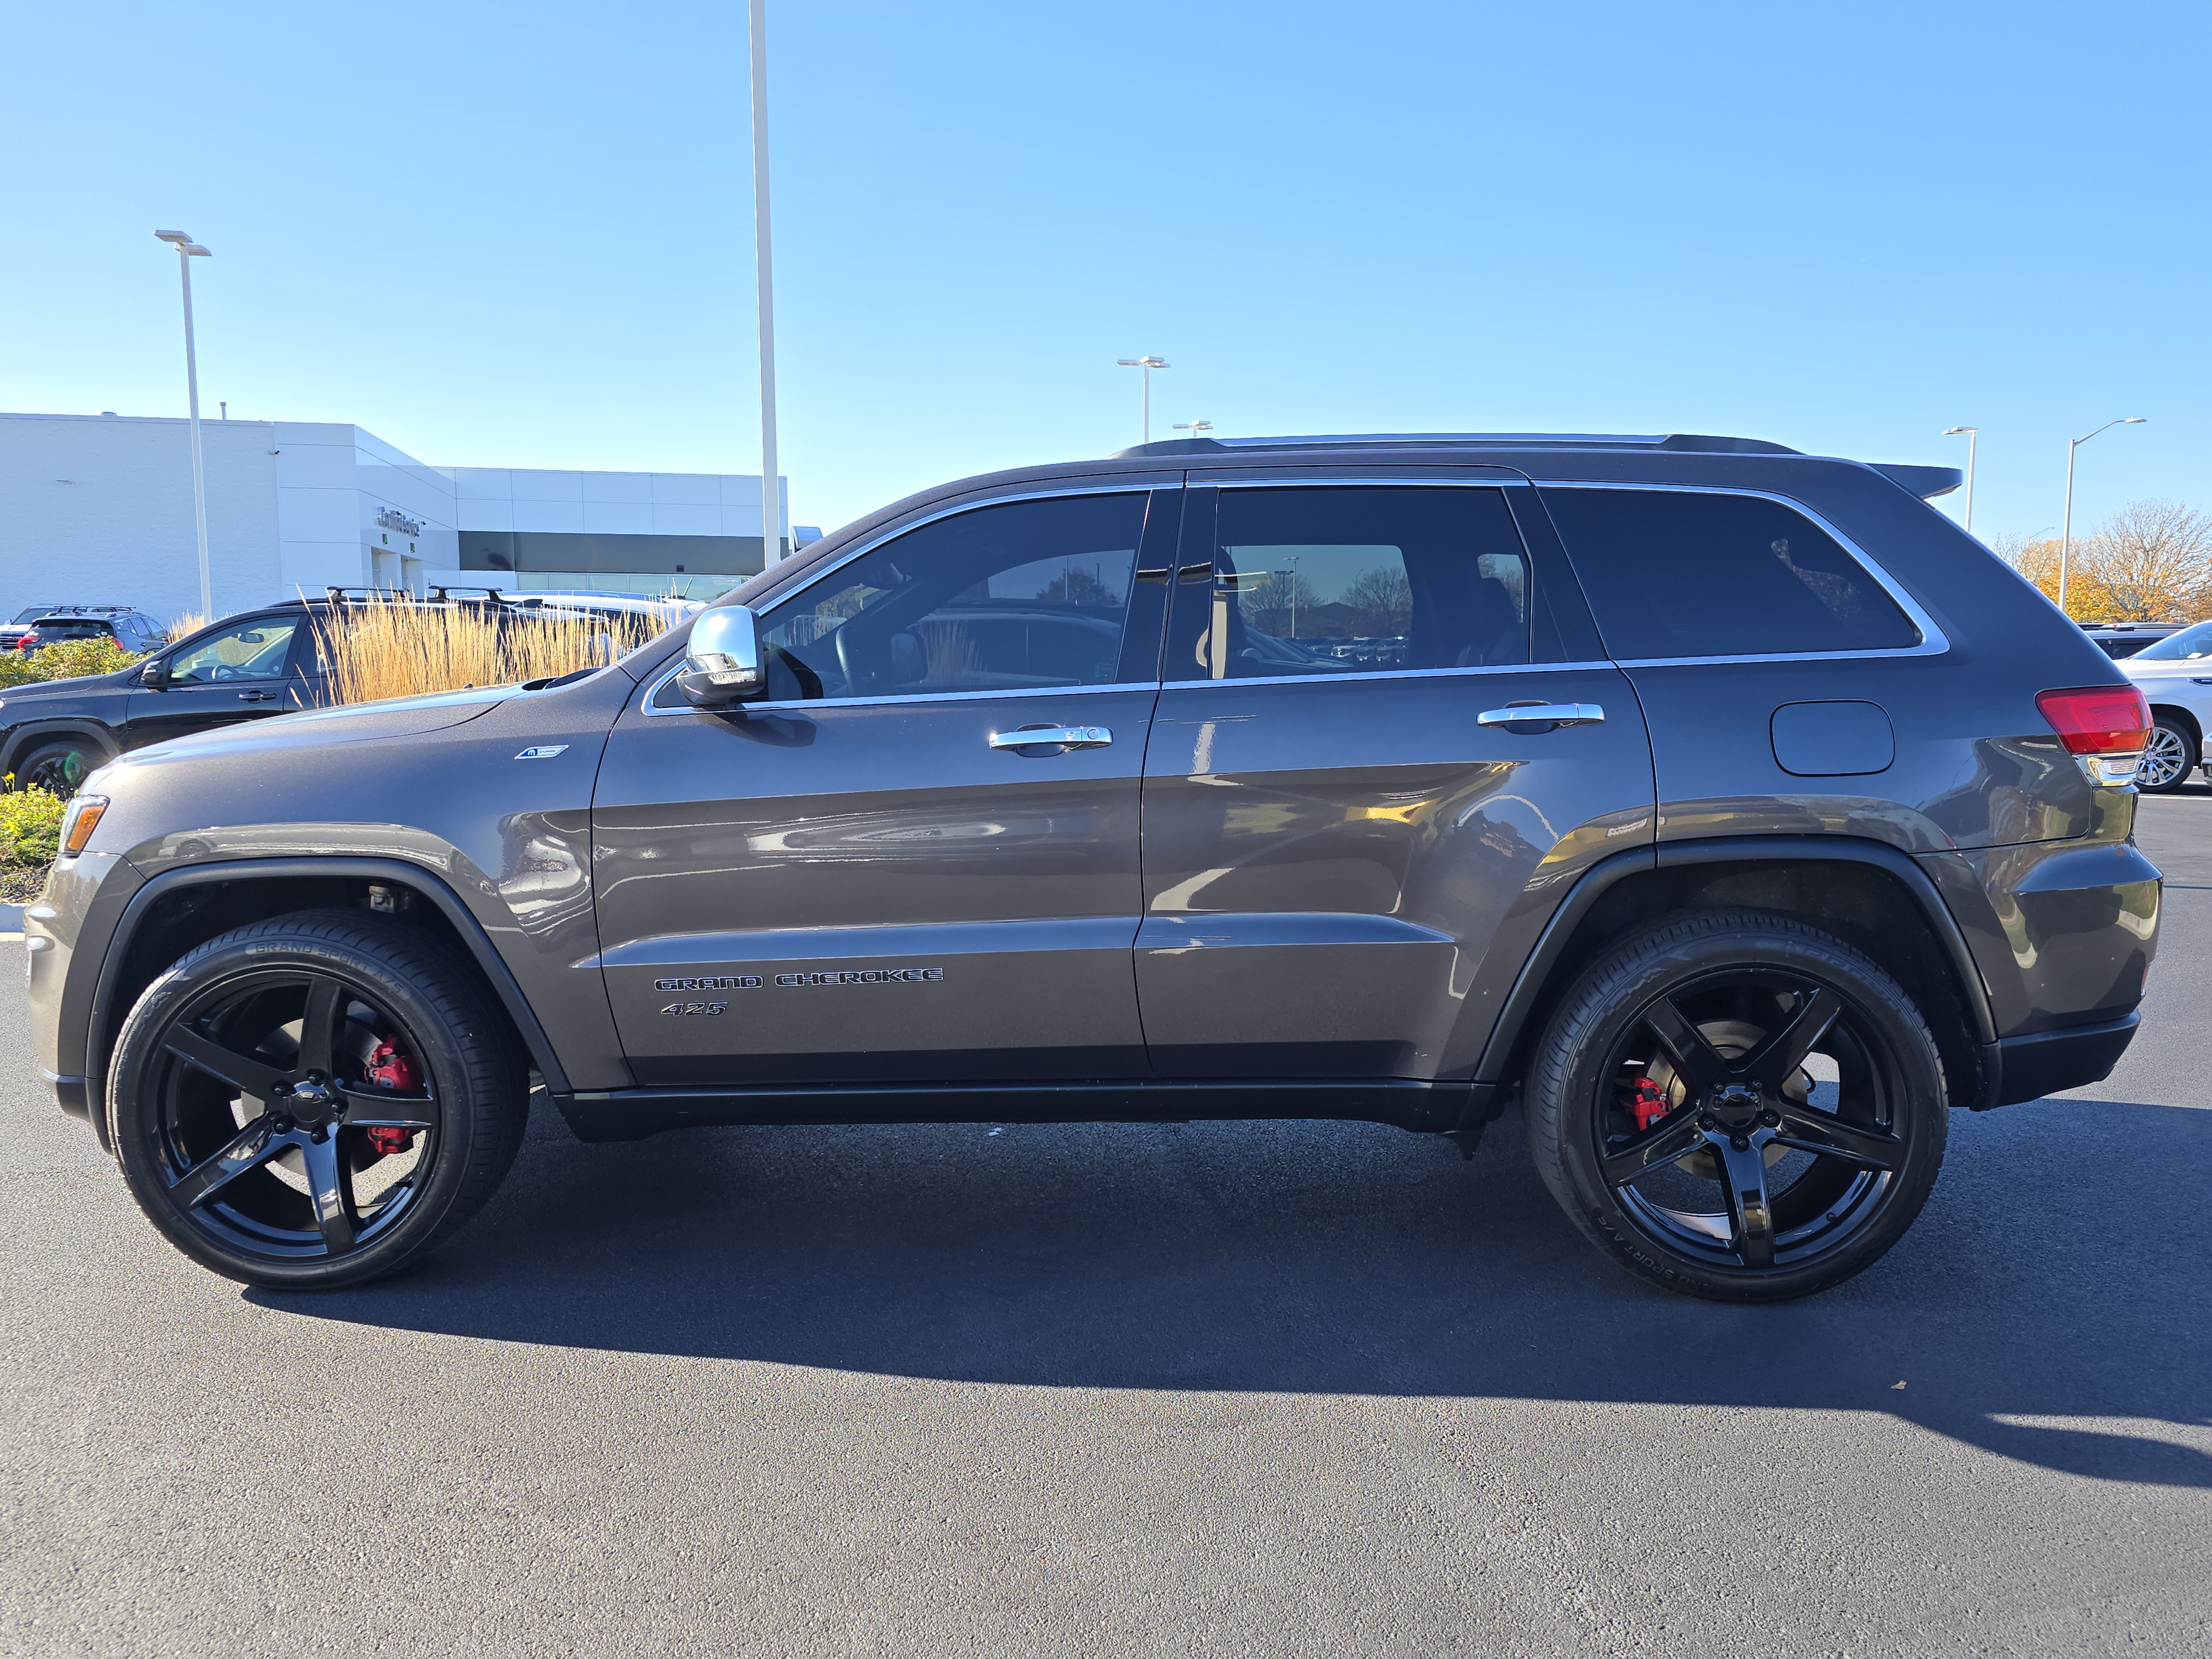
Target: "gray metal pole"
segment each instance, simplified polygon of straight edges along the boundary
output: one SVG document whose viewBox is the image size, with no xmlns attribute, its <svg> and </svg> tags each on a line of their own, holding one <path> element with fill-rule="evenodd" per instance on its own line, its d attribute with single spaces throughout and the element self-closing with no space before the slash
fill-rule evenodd
<svg viewBox="0 0 2212 1659">
<path fill-rule="evenodd" d="M 211 573 L 204 491 L 203 456 L 197 386 L 196 354 L 190 280 L 190 255 L 185 244 L 177 246 L 180 264 L 188 381 L 189 430 L 202 616 L 211 618 L 215 615 L 211 594 Z"/>
<path fill-rule="evenodd" d="M 1973 428 L 1969 434 L 1969 465 L 1967 469 L 1966 497 L 1964 513 L 1964 529 L 1971 534 L 1978 430 Z"/>
<path fill-rule="evenodd" d="M 751 84 L 751 106 L 762 444 L 764 565 L 773 565 L 782 557 L 782 507 L 778 456 L 773 311 L 765 14 L 765 0 L 749 0 Z"/>
<path fill-rule="evenodd" d="M 2083 438 L 2069 441 L 2062 546 L 2062 556 L 2057 603 L 2062 613 L 2065 611 L 2070 558 L 2070 517 L 2073 490 L 2075 453 Z"/>
</svg>

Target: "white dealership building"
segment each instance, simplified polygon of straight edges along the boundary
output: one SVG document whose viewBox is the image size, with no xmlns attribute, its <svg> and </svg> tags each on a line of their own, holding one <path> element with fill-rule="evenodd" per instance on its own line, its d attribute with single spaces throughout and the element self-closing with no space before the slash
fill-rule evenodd
<svg viewBox="0 0 2212 1659">
<path fill-rule="evenodd" d="M 513 592 L 581 588 L 709 598 L 762 568 L 765 540 L 759 476 L 487 468 L 426 465 L 353 424 L 210 419 L 201 422 L 213 597 L 217 615 L 332 586 L 495 586 Z M 126 604 L 166 622 L 200 608 L 188 422 L 176 418 L 0 413 L 0 621 L 33 604 Z"/>
</svg>

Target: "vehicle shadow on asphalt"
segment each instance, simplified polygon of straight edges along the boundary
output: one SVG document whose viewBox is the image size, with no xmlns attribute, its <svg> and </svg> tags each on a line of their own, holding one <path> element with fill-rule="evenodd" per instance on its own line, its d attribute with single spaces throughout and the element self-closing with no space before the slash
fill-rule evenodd
<svg viewBox="0 0 2212 1659">
<path fill-rule="evenodd" d="M 2168 1435 L 2212 1445 L 2212 1256 L 2195 1221 L 2195 1195 L 2212 1188 L 2212 1111 L 2074 1099 L 1953 1117 L 1950 1153 L 1935 1197 L 1908 1238 L 1866 1274 L 1817 1298 L 1771 1307 L 1712 1305 L 1645 1287 L 1585 1244 L 1540 1187 L 1512 1116 L 1497 1125 L 1472 1164 L 1440 1141 L 1374 1126 L 1334 1123 L 787 1128 L 695 1131 L 637 1144 L 584 1147 L 542 1113 L 504 1190 L 441 1255 L 393 1281 L 318 1297 L 248 1292 L 255 1302 L 301 1317 L 522 1343 L 764 1362 L 988 1384 L 1316 1393 L 1880 1411 L 2021 1462 L 2101 1479 L 2212 1488 L 2212 1455 Z M 2124 1432 L 2081 1419 L 2130 1419 L 2150 1432 Z"/>
</svg>

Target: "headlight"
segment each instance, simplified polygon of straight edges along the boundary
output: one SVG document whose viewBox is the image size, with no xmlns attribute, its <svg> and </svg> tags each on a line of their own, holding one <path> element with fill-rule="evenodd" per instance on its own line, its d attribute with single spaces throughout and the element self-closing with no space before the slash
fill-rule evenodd
<svg viewBox="0 0 2212 1659">
<path fill-rule="evenodd" d="M 72 799 L 63 823 L 60 849 L 61 856 L 74 856 L 83 851 L 99 822 L 110 804 L 108 797 L 79 793 Z"/>
</svg>

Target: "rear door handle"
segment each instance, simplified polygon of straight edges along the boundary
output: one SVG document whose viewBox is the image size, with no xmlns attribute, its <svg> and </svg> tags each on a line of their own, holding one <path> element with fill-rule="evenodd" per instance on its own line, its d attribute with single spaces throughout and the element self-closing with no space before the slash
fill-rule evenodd
<svg viewBox="0 0 2212 1659">
<path fill-rule="evenodd" d="M 276 694 L 267 690 L 249 690 L 239 693 L 239 701 L 251 702 L 261 702 L 278 700 Z"/>
<path fill-rule="evenodd" d="M 1551 726 L 1571 726 L 1601 724 L 1605 717 L 1601 706 L 1593 704 L 1531 702 L 1508 706 L 1483 712 L 1478 717 L 1479 726 L 1513 727 L 1520 725 L 1542 723 Z"/>
<path fill-rule="evenodd" d="M 1086 749 L 1107 746 L 1113 741 L 1110 728 L 1094 726 L 1034 726 L 990 734 L 988 744 L 994 750 L 1018 750 L 1035 745 L 1056 745 L 1065 749 Z"/>
</svg>

